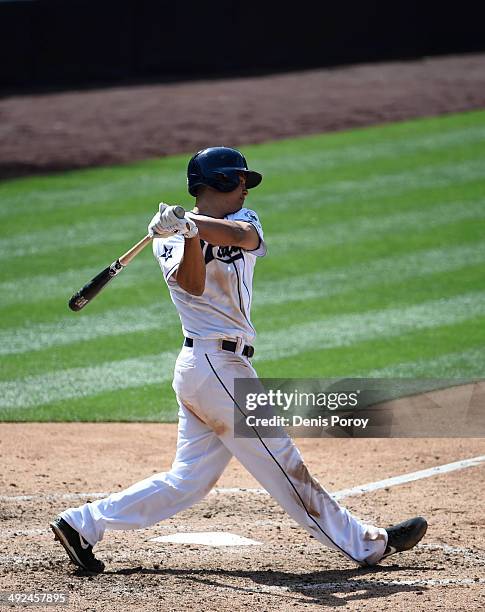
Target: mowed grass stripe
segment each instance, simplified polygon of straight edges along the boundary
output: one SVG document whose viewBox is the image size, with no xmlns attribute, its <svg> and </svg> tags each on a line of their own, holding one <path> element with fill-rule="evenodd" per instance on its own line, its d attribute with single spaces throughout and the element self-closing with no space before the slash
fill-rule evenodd
<svg viewBox="0 0 485 612">
<path fill-rule="evenodd" d="M 311 136 L 300 141 L 308 145 L 307 150 L 298 156 L 298 172 L 320 172 L 324 170 L 334 170 L 356 163 L 373 162 L 382 160 L 397 159 L 401 162 L 407 157 L 415 158 L 417 153 L 432 153 L 439 149 L 443 151 L 450 147 L 455 148 L 466 148 L 475 143 L 482 143 L 485 138 L 485 130 L 483 126 L 472 125 L 468 127 L 455 129 L 428 134 L 417 134 L 413 136 L 399 135 L 392 139 L 380 140 L 369 142 L 365 139 L 358 144 L 344 146 L 321 148 L 317 137 Z M 281 153 L 272 159 L 254 157 L 253 164 L 258 164 L 267 173 L 274 173 L 282 171 L 293 173 L 295 169 L 295 153 L 293 147 L 286 153 Z M 400 127 L 406 125 L 402 123 Z"/>
<path fill-rule="evenodd" d="M 108 378 L 103 379 L 97 394 L 90 395 L 87 387 L 94 382 L 89 368 L 76 368 L 65 371 L 65 377 L 59 372 L 52 382 L 57 391 L 53 396 L 53 402 L 42 403 L 46 398 L 41 396 L 38 390 L 42 388 L 42 377 L 31 377 L 26 388 L 31 394 L 20 397 L 24 404 L 14 400 L 7 406 L 0 406 L 0 418 L 4 420 L 30 419 L 50 420 L 51 411 L 49 405 L 55 406 L 56 419 L 60 415 L 68 419 L 74 416 L 69 406 L 79 406 L 75 414 L 82 420 L 101 420 L 114 414 L 116 419 L 125 421 L 140 420 L 158 421 L 161 417 L 172 421 L 176 419 L 177 408 L 170 384 L 172 367 L 175 357 L 173 353 L 165 353 L 147 357 L 104 364 L 109 372 L 117 371 L 111 386 Z M 394 364 L 387 367 L 350 372 L 342 375 L 348 377 L 379 378 L 401 377 L 421 379 L 426 387 L 426 379 L 434 378 L 439 379 L 449 378 L 451 385 L 460 384 L 474 380 L 484 380 L 485 374 L 482 366 L 485 356 L 485 347 L 476 347 L 463 351 L 458 351 L 418 360 Z M 151 389 L 143 406 L 134 408 L 132 402 L 117 398 L 118 389 L 123 390 L 126 399 L 128 391 L 149 385 Z M 154 388 L 165 390 L 168 395 L 168 401 L 162 402 L 159 393 L 154 393 Z M 71 373 L 79 388 L 69 387 L 68 374 Z M 139 373 L 139 367 L 146 373 L 140 379 L 135 378 Z M 97 397 L 102 399 L 102 404 L 95 409 Z M 118 375 L 122 378 L 121 384 L 117 385 Z M 89 405 L 93 406 L 91 414 L 89 411 Z M 103 373 L 103 369 L 99 369 L 98 374 Z M 63 399 L 70 402 L 63 404 Z M 467 376 L 462 378 L 466 370 Z"/>
<path fill-rule="evenodd" d="M 388 285 L 393 285 L 397 279 L 401 281 L 461 269 L 473 264 L 485 263 L 485 242 L 424 250 L 393 256 L 369 260 L 364 263 L 345 267 L 337 267 L 314 273 L 261 282 L 256 281 L 255 286 L 254 308 L 256 312 L 263 307 L 290 302 L 320 298 L 324 299 L 344 293 L 372 288 L 384 282 Z"/>
<path fill-rule="evenodd" d="M 0 199 L 3 204 L 0 208 L 0 217 L 9 217 L 13 211 L 17 215 L 32 214 L 33 209 L 39 215 L 52 212 L 57 214 L 58 209 L 71 211 L 72 218 L 84 213 L 83 209 L 95 206 L 97 210 L 113 210 L 113 201 L 124 202 L 142 201 L 161 193 L 168 194 L 180 191 L 180 183 L 184 178 L 184 167 L 186 163 L 186 156 L 175 156 L 166 158 L 122 166 L 75 171 L 49 176 L 28 178 L 13 180 L 0 184 Z"/>
<path fill-rule="evenodd" d="M 0 410 L 26 408 L 43 405 L 74 398 L 87 397 L 92 397 L 107 391 L 127 389 L 141 386 L 159 384 L 172 378 L 173 365 L 176 357 L 176 352 L 164 352 L 159 354 L 130 359 L 102 363 L 92 367 L 72 368 L 44 374 L 40 376 L 30 376 L 18 381 L 8 381 L 0 383 Z M 171 364 L 171 368 L 166 367 L 167 362 Z"/>
<path fill-rule="evenodd" d="M 38 304 L 43 301 L 58 299 L 64 299 L 66 303 L 72 294 L 97 273 L 101 271 L 101 267 L 97 270 L 91 266 L 73 268 L 59 273 L 54 271 L 49 274 L 19 277 L 15 280 L 9 280 L 0 283 L 0 308 L 17 304 L 29 304 L 34 303 Z M 152 266 L 136 266 L 136 272 L 134 272 L 135 265 L 131 266 L 129 272 L 117 277 L 115 282 L 110 285 L 110 291 L 118 287 L 124 290 L 129 287 L 153 281 L 163 283 L 163 278 L 157 270 L 155 259 Z"/>
<path fill-rule="evenodd" d="M 5 355 L 35 351 L 51 347 L 64 345 L 83 341 L 87 341 L 106 336 L 113 336 L 158 329 L 162 326 L 172 326 L 179 325 L 179 317 L 173 306 L 163 311 L 158 303 L 138 308 L 122 308 L 93 315 L 87 315 L 80 317 L 72 314 L 50 323 L 28 324 L 22 327 L 10 330 L 0 331 L 0 355 Z"/>
<path fill-rule="evenodd" d="M 437 164 L 423 167 L 417 166 L 405 171 L 375 175 L 359 178 L 349 178 L 338 180 L 330 178 L 321 185 L 296 189 L 291 189 L 283 193 L 273 192 L 258 197 L 258 210 L 262 207 L 269 207 L 272 212 L 284 213 L 291 209 L 297 204 L 304 204 L 309 210 L 350 200 L 357 201 L 361 195 L 372 193 L 375 198 L 390 193 L 397 196 L 420 190 L 442 188 L 464 184 L 477 180 L 483 180 L 483 172 L 485 157 L 482 156 L 478 159 L 468 160 L 464 162 Z M 299 183 L 306 183 L 299 179 Z"/>
<path fill-rule="evenodd" d="M 327 225 L 323 228 L 319 246 L 332 247 L 348 244 L 356 245 L 361 239 L 367 241 L 387 237 L 389 233 L 396 237 L 403 233 L 418 232 L 422 233 L 446 225 L 468 220 L 485 220 L 485 208 L 483 200 L 475 200 L 466 202 L 455 202 L 444 205 L 437 205 L 403 213 L 399 211 L 389 215 L 381 216 L 361 216 L 357 214 L 347 221 Z M 308 228 L 304 227 L 282 234 L 276 234 L 268 237 L 269 255 L 282 256 L 291 248 L 315 249 L 315 245 L 308 239 Z"/>
<path fill-rule="evenodd" d="M 361 290 L 376 291 L 387 274 L 391 277 L 387 284 L 401 284 L 408 279 L 415 279 L 468 267 L 470 260 L 476 265 L 485 260 L 485 242 L 448 249 L 438 249 L 372 261 L 349 268 L 343 268 L 267 282 L 257 292 L 253 312 L 255 318 L 265 316 L 268 306 L 285 305 L 294 301 L 306 300 L 309 307 L 312 300 L 319 298 L 323 300 Z M 79 315 L 69 314 L 52 322 L 29 323 L 19 327 L 0 330 L 0 355 L 11 355 L 31 352 L 81 342 L 88 342 L 102 338 L 149 331 L 178 327 L 179 319 L 174 307 L 168 300 L 160 303 L 112 309 L 94 314 L 86 311 Z"/>
<path fill-rule="evenodd" d="M 123 215 L 118 218 L 114 226 L 111 219 L 94 219 L 56 226 L 43 230 L 35 232 L 35 240 L 31 236 L 26 237 L 25 232 L 12 235 L 6 238 L 0 239 L 0 260 L 6 260 L 54 252 L 58 253 L 67 248 L 80 248 L 85 246 L 118 242 L 133 234 L 133 228 L 140 227 L 139 235 L 133 236 L 133 243 L 140 239 L 146 228 L 141 223 L 146 220 L 140 215 Z M 147 226 L 151 217 L 146 219 Z"/>
<path fill-rule="evenodd" d="M 485 307 L 485 291 L 460 296 L 446 300 L 436 300 L 406 308 L 395 308 L 359 314 L 330 317 L 326 320 L 297 325 L 278 332 L 261 334 L 255 359 L 256 363 L 297 355 L 308 350 L 308 346 L 318 346 L 319 350 L 352 345 L 376 338 L 399 336 L 417 329 L 428 329 L 462 322 L 482 315 Z M 7 409 L 36 406 L 74 397 L 95 395 L 106 390 L 145 386 L 166 380 L 171 375 L 176 352 L 100 364 L 96 367 L 76 368 L 0 383 L 0 408 Z"/>
<path fill-rule="evenodd" d="M 324 238 L 317 246 L 328 248 L 350 244 L 355 248 L 358 242 L 380 237 L 385 238 L 392 233 L 394 238 L 407 232 L 426 233 L 430 229 L 461 221 L 472 220 L 476 221 L 485 220 L 485 207 L 482 199 L 457 201 L 425 207 L 405 212 L 398 211 L 385 215 L 354 215 L 349 221 L 326 224 L 324 228 Z M 14 280 L 6 280 L 0 284 L 0 309 L 10 304 L 47 300 L 56 295 L 67 295 L 69 290 L 73 291 L 99 271 L 102 265 L 112 262 L 106 258 L 98 268 L 91 266 L 71 269 L 57 273 L 54 269 L 48 274 L 22 276 L 16 273 Z M 293 248 L 309 250 L 314 249 L 315 245 L 308 241 L 308 231 L 307 226 L 283 233 L 268 233 L 267 238 L 269 249 L 268 258 L 290 256 Z M 156 278 L 157 271 L 155 262 L 152 266 L 137 265 L 137 275 L 130 271 L 123 274 L 122 281 L 116 280 L 117 285 L 122 283 L 133 284 L 127 279 L 138 277 L 142 281 Z M 264 271 L 264 265 L 258 267 L 256 279 L 261 275 L 260 268 Z M 83 258 L 81 253 L 77 258 L 82 262 Z M 55 248 L 51 244 L 46 250 Z M 18 249 L 32 248 L 22 246 Z M 106 243 L 101 240 L 104 249 Z M 150 246 L 145 253 L 149 254 Z M 97 244 L 97 240 L 93 240 L 93 244 Z M 62 259 L 58 264 L 62 266 Z"/>
<path fill-rule="evenodd" d="M 485 347 L 485 315 L 458 323 L 438 327 L 420 328 L 390 337 L 382 336 L 345 346 L 320 349 L 318 342 L 310 343 L 305 352 L 300 352 L 297 357 L 293 356 L 263 361 L 258 367 L 258 371 L 263 377 L 289 378 L 326 377 L 331 378 L 345 376 L 360 376 L 374 369 L 382 369 L 399 363 L 431 360 L 442 354 L 458 352 L 472 348 Z M 464 370 L 456 376 L 467 377 L 469 372 Z M 419 376 L 426 378 L 427 374 L 425 366 Z"/>
<path fill-rule="evenodd" d="M 355 345 L 361 342 L 377 338 L 398 336 L 417 329 L 428 329 L 457 323 L 478 317 L 483 314 L 485 306 L 485 291 L 481 292 L 473 292 L 447 299 L 433 300 L 419 304 L 401 308 L 389 308 L 384 310 L 342 315 L 329 316 L 324 319 L 292 325 L 286 329 L 260 334 L 257 353 L 255 360 L 266 360 L 290 357 L 306 350 L 310 346 L 314 346 L 320 350 L 345 346 Z"/>
<path fill-rule="evenodd" d="M 422 377 L 424 371 L 426 374 L 426 378 L 445 378 L 456 379 L 461 377 L 465 371 L 468 379 L 485 379 L 485 347 L 479 347 L 440 355 L 434 358 L 420 359 L 414 361 L 392 364 L 386 367 L 373 369 L 363 372 L 361 376 L 371 378 L 382 378 L 401 377 L 405 378 Z"/>
<path fill-rule="evenodd" d="M 470 161 L 460 164 L 445 164 L 415 169 L 390 175 L 372 176 L 366 179 L 335 181 L 313 188 L 307 188 L 286 192 L 283 198 L 278 194 L 266 194 L 257 198 L 258 210 L 263 211 L 267 207 L 273 211 L 284 211 L 298 203 L 305 203 L 307 210 L 327 204 L 336 204 L 338 201 L 361 192 L 372 192 L 375 196 L 391 191 L 397 195 L 420 188 L 453 185 L 483 177 L 485 162 L 485 155 L 482 159 Z M 86 221 L 77 221 L 55 226 L 35 233 L 35 240 L 26 237 L 25 231 L 0 239 L 0 261 L 52 252 L 58 252 L 64 248 L 72 248 L 73 244 L 78 248 L 94 244 L 118 242 L 125 237 L 132 234 L 135 227 L 140 226 L 140 237 L 151 218 L 147 209 L 147 215 L 118 215 L 114 227 L 110 220 L 97 217 Z M 463 204 L 455 202 L 455 206 Z"/>
<path fill-rule="evenodd" d="M 388 273 L 403 279 L 413 278 L 446 271 L 456 270 L 466 266 L 471 262 L 475 264 L 485 262 L 485 241 L 475 243 L 423 250 L 366 261 L 365 264 L 327 268 L 321 272 L 285 277 L 275 280 L 260 280 L 256 274 L 253 308 L 316 297 L 327 297 L 353 288 L 358 289 L 374 284 L 377 278 L 382 278 Z M 74 290 L 81 283 L 80 279 L 88 279 L 94 270 L 90 268 L 72 269 L 58 274 L 24 277 L 15 282 L 10 280 L 0 284 L 1 305 L 5 306 L 20 303 L 39 303 L 42 293 L 48 300 L 68 297 L 68 286 Z M 137 267 L 137 274 L 131 272 L 116 279 L 116 283 L 110 286 L 110 291 L 117 289 L 124 291 L 133 286 L 156 280 L 156 270 L 151 266 Z M 164 285 L 163 278 L 159 276 L 158 281 Z"/>
<path fill-rule="evenodd" d="M 454 271 L 415 278 L 408 283 L 396 277 L 386 283 L 372 285 L 357 291 L 359 304 L 355 303 L 356 290 L 352 288 L 346 292 L 324 298 L 305 299 L 271 305 L 271 319 L 268 319 L 268 307 L 255 308 L 254 321 L 258 330 L 264 330 L 267 337 L 300 321 L 318 321 L 337 315 L 373 312 L 390 308 L 404 308 L 421 302 L 455 297 L 469 291 L 469 287 L 480 287 L 483 274 L 483 264 L 472 267 L 462 268 L 458 273 Z M 34 375 L 52 371 L 59 367 L 83 367 L 120 358 L 136 357 L 142 354 L 152 354 L 161 350 L 177 349 L 181 342 L 181 324 L 166 325 L 162 314 L 159 326 L 153 329 L 114 335 L 101 335 L 95 338 L 24 353 L 0 356 L 0 380 L 9 380 L 17 377 L 20 370 Z M 475 319 L 469 323 L 477 328 L 471 337 L 465 335 L 461 339 L 465 347 L 472 337 L 476 341 L 480 323 Z M 300 353 L 294 363 L 294 368 L 304 362 L 305 356 Z M 321 353 L 315 363 L 321 362 L 321 367 L 329 364 Z M 333 353 L 329 356 L 331 362 L 339 363 Z M 173 311 L 173 304 L 164 304 L 165 309 Z M 97 312 L 94 305 L 88 316 L 94 316 Z M 114 306 L 119 303 L 119 298 L 113 301 Z M 403 345 L 395 352 L 400 354 Z M 392 351 L 388 356 L 392 362 Z M 377 350 L 382 353 L 382 346 Z M 375 279 L 380 283 L 383 279 Z M 104 309 L 105 314 L 110 309 Z M 318 344 L 315 349 L 318 354 Z"/>
</svg>

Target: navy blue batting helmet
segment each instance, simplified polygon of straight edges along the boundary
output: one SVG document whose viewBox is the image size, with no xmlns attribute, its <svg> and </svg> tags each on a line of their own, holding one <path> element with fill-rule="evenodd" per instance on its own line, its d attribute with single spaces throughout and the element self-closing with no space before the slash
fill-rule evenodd
<svg viewBox="0 0 485 612">
<path fill-rule="evenodd" d="M 200 151 L 192 157 L 188 164 L 187 175 L 188 191 L 192 196 L 196 197 L 198 186 L 203 185 L 209 186 L 221 192 L 230 192 L 238 187 L 241 172 L 245 173 L 247 189 L 255 187 L 262 181 L 262 174 L 248 169 L 247 163 L 244 157 L 238 150 L 226 147 L 211 147 Z"/>
</svg>

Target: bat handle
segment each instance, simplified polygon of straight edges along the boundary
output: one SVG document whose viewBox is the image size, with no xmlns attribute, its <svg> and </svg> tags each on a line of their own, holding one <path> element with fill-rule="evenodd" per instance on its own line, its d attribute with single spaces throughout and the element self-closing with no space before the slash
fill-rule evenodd
<svg viewBox="0 0 485 612">
<path fill-rule="evenodd" d="M 131 261 L 135 257 L 150 243 L 151 243 L 152 239 L 149 235 L 147 235 L 130 249 L 125 253 L 121 256 L 120 256 L 118 260 L 122 267 L 126 267 Z"/>
<path fill-rule="evenodd" d="M 153 240 L 148 234 L 128 251 L 121 256 L 118 261 L 124 267 L 128 265 L 134 257 L 135 257 Z M 174 206 L 174 214 L 180 219 L 184 219 L 186 210 L 181 206 Z"/>
</svg>

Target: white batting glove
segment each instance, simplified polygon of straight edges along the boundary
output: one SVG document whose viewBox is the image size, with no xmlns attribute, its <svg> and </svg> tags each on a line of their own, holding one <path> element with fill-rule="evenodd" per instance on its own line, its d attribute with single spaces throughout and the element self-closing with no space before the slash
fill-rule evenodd
<svg viewBox="0 0 485 612">
<path fill-rule="evenodd" d="M 181 232 L 185 239 L 186 238 L 192 238 L 198 235 L 198 228 L 194 221 L 186 217 L 185 218 L 185 231 Z"/>
<path fill-rule="evenodd" d="M 163 205 L 163 209 L 162 206 L 163 202 L 160 206 L 160 222 L 163 228 L 174 234 L 179 234 L 185 236 L 183 237 L 191 238 L 198 234 L 198 230 L 196 224 L 185 216 L 182 219 L 175 214 L 175 207 Z"/>
<path fill-rule="evenodd" d="M 150 237 L 155 238 L 165 238 L 174 234 L 166 229 L 161 222 L 161 213 L 168 207 L 163 202 L 159 204 L 159 212 L 156 213 L 148 225 L 148 233 Z"/>
<path fill-rule="evenodd" d="M 159 212 L 153 218 L 148 227 L 148 232 L 151 237 L 166 237 L 172 235 L 183 235 L 184 237 L 191 238 L 197 235 L 198 231 L 196 224 L 191 220 L 185 217 L 180 219 L 175 213 L 175 206 L 169 206 L 162 202 L 159 205 Z"/>
</svg>

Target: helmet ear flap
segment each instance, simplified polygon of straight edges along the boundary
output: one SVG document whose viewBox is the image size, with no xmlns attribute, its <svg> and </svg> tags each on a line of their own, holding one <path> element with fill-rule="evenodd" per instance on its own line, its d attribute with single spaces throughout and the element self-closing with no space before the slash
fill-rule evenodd
<svg viewBox="0 0 485 612">
<path fill-rule="evenodd" d="M 187 185 L 189 193 L 194 197 L 196 197 L 199 186 L 205 183 L 202 171 L 199 163 L 197 158 L 202 151 L 198 151 L 190 160 L 188 164 L 187 173 Z"/>
</svg>

